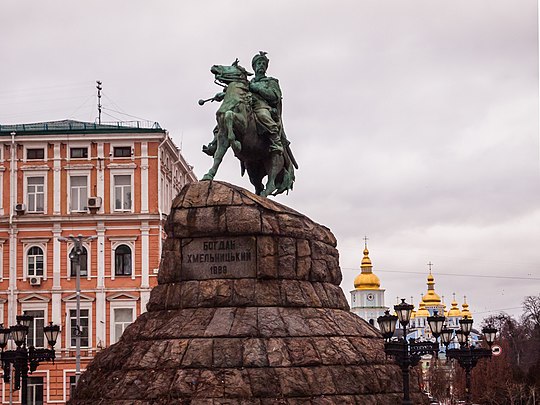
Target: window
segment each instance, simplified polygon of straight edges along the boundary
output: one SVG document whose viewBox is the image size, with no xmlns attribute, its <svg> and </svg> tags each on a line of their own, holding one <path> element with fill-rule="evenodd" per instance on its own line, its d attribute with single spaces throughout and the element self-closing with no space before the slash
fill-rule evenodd
<svg viewBox="0 0 540 405">
<path fill-rule="evenodd" d="M 128 147 L 114 147 L 114 157 L 131 157 L 132 151 L 131 147 L 127 146 Z"/>
<path fill-rule="evenodd" d="M 88 158 L 88 148 L 86 147 L 77 147 L 73 148 L 70 148 L 70 158 Z"/>
<path fill-rule="evenodd" d="M 113 340 L 110 344 L 118 342 L 124 331 L 133 321 L 133 308 L 114 308 L 114 335 Z"/>
<path fill-rule="evenodd" d="M 71 212 L 84 212 L 87 210 L 88 194 L 88 186 L 87 182 L 88 180 L 87 176 L 70 176 L 70 186 L 71 208 Z"/>
<path fill-rule="evenodd" d="M 44 386 L 43 381 L 43 377 L 28 377 L 27 384 L 28 382 L 27 389 L 27 403 L 30 405 L 44 405 L 43 398 L 43 388 Z"/>
<path fill-rule="evenodd" d="M 76 309 L 70 309 L 70 329 L 71 333 L 70 340 L 70 347 L 76 347 L 76 338 L 78 330 L 80 330 L 81 342 L 81 347 L 89 347 L 89 309 L 80 309 L 80 320 L 79 329 L 77 326 Z"/>
<path fill-rule="evenodd" d="M 86 248 L 82 246 L 82 252 L 80 255 L 80 276 L 88 276 L 88 253 Z M 71 267 L 70 272 L 70 276 L 76 277 L 76 264 L 78 260 L 74 254 L 75 252 L 75 248 L 72 248 L 69 258 L 73 257 L 73 259 L 70 259 L 70 265 Z"/>
<path fill-rule="evenodd" d="M 132 271 L 132 256 L 130 247 L 126 245 L 119 245 L 115 250 L 115 275 L 131 275 Z"/>
<path fill-rule="evenodd" d="M 114 197 L 115 201 L 114 210 L 117 211 L 130 211 L 132 206 L 131 195 L 132 197 L 131 188 L 131 175 L 114 175 Z"/>
<path fill-rule="evenodd" d="M 27 276 L 44 276 L 44 254 L 42 249 L 37 246 L 33 246 L 28 250 L 27 257 Z"/>
<path fill-rule="evenodd" d="M 23 314 L 32 316 L 34 318 L 30 324 L 28 332 L 27 339 L 28 346 L 33 346 L 37 348 L 41 348 L 45 347 L 44 329 L 45 317 L 44 310 L 28 310 L 23 312 L 25 313 Z"/>
<path fill-rule="evenodd" d="M 37 177 L 27 177 L 27 208 L 28 212 L 44 212 L 44 177 L 41 176 Z"/>
<path fill-rule="evenodd" d="M 70 376 L 69 379 L 69 397 L 70 399 L 73 395 L 74 391 L 76 387 L 76 376 Z"/>
<path fill-rule="evenodd" d="M 44 158 L 44 149 L 42 148 L 33 148 L 31 149 L 27 149 L 27 160 L 43 160 Z"/>
</svg>

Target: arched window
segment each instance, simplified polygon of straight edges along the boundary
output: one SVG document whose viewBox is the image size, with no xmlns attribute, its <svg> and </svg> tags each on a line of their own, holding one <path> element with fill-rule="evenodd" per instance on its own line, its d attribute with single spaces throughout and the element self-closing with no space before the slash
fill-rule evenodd
<svg viewBox="0 0 540 405">
<path fill-rule="evenodd" d="M 82 252 L 80 255 L 80 276 L 88 276 L 88 255 L 86 247 L 82 247 Z M 78 260 L 75 254 L 75 248 L 73 248 L 70 253 L 70 276 L 76 277 L 76 261 Z"/>
<path fill-rule="evenodd" d="M 115 275 L 132 275 L 132 255 L 131 248 L 126 245 L 119 245 L 115 250 Z"/>
<path fill-rule="evenodd" d="M 43 276 L 44 272 L 44 254 L 41 248 L 37 246 L 33 246 L 28 250 L 27 257 L 27 276 Z"/>
</svg>

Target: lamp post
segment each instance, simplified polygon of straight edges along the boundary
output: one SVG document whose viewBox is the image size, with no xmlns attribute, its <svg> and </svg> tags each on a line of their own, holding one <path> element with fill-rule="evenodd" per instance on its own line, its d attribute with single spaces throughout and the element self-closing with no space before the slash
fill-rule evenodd
<svg viewBox="0 0 540 405">
<path fill-rule="evenodd" d="M 27 381 L 28 377 L 28 373 L 34 372 L 42 361 L 54 361 L 55 357 L 54 345 L 60 332 L 60 327 L 51 323 L 44 327 L 44 333 L 48 343 L 51 348 L 36 348 L 33 346 L 27 346 L 26 342 L 29 326 L 33 320 L 33 316 L 23 315 L 17 316 L 17 324 L 7 328 L 0 324 L 0 348 L 1 350 L 0 359 L 4 373 L 4 383 L 10 382 L 11 376 L 11 369 L 13 368 L 15 372 L 14 376 L 15 380 L 14 389 L 17 390 L 21 389 L 21 405 L 27 405 L 28 401 Z M 10 339 L 15 343 L 16 349 L 12 350 L 5 350 Z"/>
<path fill-rule="evenodd" d="M 397 315 L 390 315 L 389 311 L 385 311 L 385 315 L 378 317 L 377 321 L 381 331 L 385 340 L 385 353 L 393 357 L 402 370 L 403 384 L 403 390 L 404 394 L 402 404 L 405 405 L 412 405 L 410 398 L 409 368 L 418 365 L 422 355 L 429 354 L 438 354 L 439 346 L 437 342 L 417 342 L 412 338 L 407 341 L 407 327 L 410 321 L 412 311 L 414 306 L 405 302 L 403 298 L 401 303 L 393 307 Z M 440 334 L 444 321 L 444 317 L 438 317 L 436 313 L 434 317 L 429 317 L 428 322 L 434 336 Z M 396 340 L 391 340 L 395 332 L 397 319 L 403 328 L 403 337 Z M 443 318 L 442 323 L 440 318 Z"/>
<path fill-rule="evenodd" d="M 491 326 L 486 327 L 482 329 L 485 340 L 489 347 L 489 349 L 474 346 L 469 343 L 469 336 L 472 329 L 473 319 L 465 317 L 459 321 L 460 329 L 455 332 L 460 348 L 447 349 L 446 354 L 448 358 L 452 358 L 457 360 L 459 364 L 464 370 L 466 374 L 466 383 L 465 400 L 467 405 L 472 404 L 471 377 L 471 372 L 481 358 L 491 358 L 492 354 L 491 347 L 494 342 L 496 336 L 497 330 Z M 451 337 L 448 341 L 447 345 L 451 341 Z"/>
<path fill-rule="evenodd" d="M 70 235 L 67 237 L 60 237 L 57 239 L 61 242 L 66 242 L 71 241 L 74 246 L 69 256 L 75 266 L 76 274 L 76 329 L 75 333 L 76 345 L 76 367 L 75 378 L 77 384 L 81 373 L 80 361 L 81 355 L 81 335 L 82 333 L 80 325 L 80 294 L 81 296 L 80 278 L 81 258 L 83 251 L 83 242 L 90 242 L 98 237 L 96 236 L 83 237 L 80 233 L 77 237 Z"/>
</svg>

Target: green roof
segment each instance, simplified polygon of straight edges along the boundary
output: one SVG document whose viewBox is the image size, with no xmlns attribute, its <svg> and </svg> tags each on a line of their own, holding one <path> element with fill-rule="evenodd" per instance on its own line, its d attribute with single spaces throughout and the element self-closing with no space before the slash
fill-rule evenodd
<svg viewBox="0 0 540 405">
<path fill-rule="evenodd" d="M 0 135 L 8 135 L 14 132 L 18 135 L 50 134 L 55 133 L 102 133 L 119 132 L 123 133 L 136 132 L 165 132 L 157 122 L 139 121 L 118 122 L 108 123 L 94 123 L 71 120 L 55 121 L 34 123 L 22 124 L 16 124 L 0 125 Z"/>
</svg>

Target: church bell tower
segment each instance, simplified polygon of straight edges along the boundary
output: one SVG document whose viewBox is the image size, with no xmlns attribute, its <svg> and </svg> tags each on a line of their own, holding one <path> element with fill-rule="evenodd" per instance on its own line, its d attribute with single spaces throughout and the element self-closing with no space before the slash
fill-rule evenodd
<svg viewBox="0 0 540 405">
<path fill-rule="evenodd" d="M 367 238 L 364 238 L 365 242 L 365 247 L 363 251 L 363 258 L 361 264 L 361 273 L 354 279 L 354 290 L 351 291 L 351 311 L 365 320 L 375 327 L 378 327 L 377 322 L 377 318 L 383 315 L 388 308 L 384 303 L 384 294 L 385 290 L 380 288 L 380 280 L 372 271 L 373 266 L 369 257 L 369 252 L 367 246 Z"/>
</svg>

